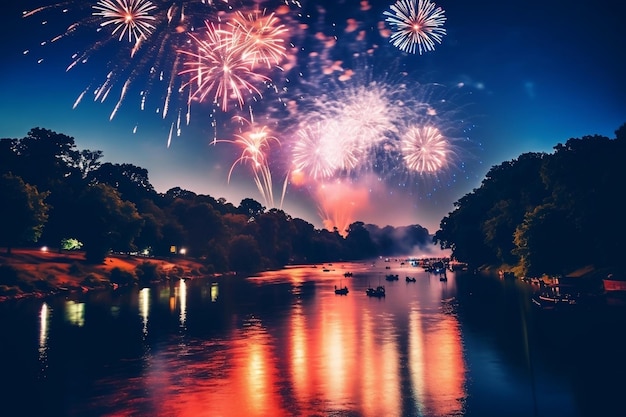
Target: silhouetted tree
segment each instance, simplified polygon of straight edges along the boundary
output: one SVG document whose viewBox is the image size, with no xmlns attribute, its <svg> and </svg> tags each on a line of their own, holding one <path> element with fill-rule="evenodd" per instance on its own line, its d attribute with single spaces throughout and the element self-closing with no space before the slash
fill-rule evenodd
<svg viewBox="0 0 626 417">
<path fill-rule="evenodd" d="M 25 183 L 21 178 L 10 174 L 5 174 L 0 177 L 0 213 L 0 243 L 7 247 L 7 254 L 11 254 L 11 249 L 18 244 L 36 242 L 40 236 L 48 217 L 47 215 L 48 207 L 44 201 L 48 194 L 47 192 L 39 193 L 36 187 Z"/>
<path fill-rule="evenodd" d="M 241 235 L 233 238 L 230 244 L 228 257 L 229 259 L 230 270 L 238 272 L 247 272 L 258 271 L 262 265 L 261 254 L 257 241 L 252 236 L 246 235 Z"/>
<path fill-rule="evenodd" d="M 122 200 L 118 192 L 113 188 L 104 184 L 99 184 L 88 187 L 81 195 L 78 200 L 79 215 L 76 220 L 80 227 L 76 231 L 78 239 L 84 244 L 85 257 L 88 262 L 99 263 L 103 261 L 110 250 L 126 251 L 131 249 L 131 245 L 135 236 L 139 233 L 141 226 L 141 219 L 133 203 Z"/>
<path fill-rule="evenodd" d="M 539 276 L 543 274 L 562 275 L 583 265 L 587 260 L 584 255 L 585 247 L 581 242 L 574 226 L 569 219 L 567 210 L 557 208 L 554 204 L 546 204 L 535 208 L 532 212 L 527 213 L 523 222 L 516 230 L 514 240 L 516 246 L 515 251 L 520 257 L 520 263 L 527 275 L 532 276 Z"/>
<path fill-rule="evenodd" d="M 347 234 L 345 238 L 345 243 L 347 247 L 347 252 L 349 259 L 364 259 L 374 257 L 377 253 L 376 247 L 370 236 L 369 232 L 365 227 L 363 222 L 358 221 L 348 225 Z"/>
<path fill-rule="evenodd" d="M 241 202 L 238 208 L 238 212 L 246 215 L 249 217 L 255 217 L 265 212 L 265 208 L 257 201 L 253 199 L 249 198 L 244 198 Z"/>
<path fill-rule="evenodd" d="M 156 196 L 156 192 L 153 187 L 148 178 L 148 171 L 135 165 L 126 163 L 120 164 L 114 164 L 106 162 L 89 174 L 89 178 L 92 183 L 98 183 L 110 185 L 118 191 L 124 200 L 136 203 L 144 199 L 154 199 Z"/>
</svg>

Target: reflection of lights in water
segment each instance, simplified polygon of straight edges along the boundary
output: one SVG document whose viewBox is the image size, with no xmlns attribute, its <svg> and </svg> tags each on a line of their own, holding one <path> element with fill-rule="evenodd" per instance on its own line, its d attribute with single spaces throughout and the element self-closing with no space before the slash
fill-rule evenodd
<svg viewBox="0 0 626 417">
<path fill-rule="evenodd" d="M 219 287 L 218 283 L 214 282 L 212 283 L 211 284 L 211 290 L 210 288 L 211 300 L 212 302 L 216 302 L 218 298 L 219 294 Z"/>
<path fill-rule="evenodd" d="M 140 291 L 140 302 L 139 304 L 140 314 L 142 318 L 143 328 L 143 333 L 144 337 L 147 336 L 148 330 L 147 325 L 148 327 L 148 320 L 150 301 L 150 288 L 142 288 Z"/>
<path fill-rule="evenodd" d="M 246 352 L 242 369 L 245 373 L 246 396 L 249 400 L 250 414 L 256 415 L 265 410 L 271 409 L 270 403 L 272 398 L 270 394 L 271 390 L 271 382 L 268 370 L 268 364 L 271 360 L 269 356 L 268 347 L 268 338 L 266 332 L 259 319 L 252 317 L 243 325 L 246 328 L 245 335 Z"/>
<path fill-rule="evenodd" d="M 76 326 L 81 327 L 85 324 L 85 316 L 84 318 L 85 310 L 85 303 L 79 303 L 74 301 L 68 300 L 65 304 L 65 317 L 67 321 Z"/>
<path fill-rule="evenodd" d="M 294 311 L 291 316 L 291 329 L 292 333 L 291 338 L 291 371 L 294 382 L 294 387 L 300 398 L 305 398 L 308 394 L 310 383 L 308 376 L 307 361 L 306 362 L 307 352 L 307 339 L 306 326 L 301 304 L 294 306 Z"/>
<path fill-rule="evenodd" d="M 49 320 L 50 314 L 50 309 L 45 302 L 42 305 L 40 312 L 40 323 L 39 346 L 39 360 L 43 363 L 47 360 L 48 341 Z"/>
<path fill-rule="evenodd" d="M 415 394 L 416 408 L 419 415 L 426 415 L 424 406 L 425 390 L 425 370 L 426 366 L 424 354 L 424 340 L 422 332 L 422 320 L 420 312 L 414 306 L 409 315 L 408 339 L 409 345 L 409 350 L 408 354 L 409 358 L 412 390 Z"/>
<path fill-rule="evenodd" d="M 462 410 L 466 395 L 465 388 L 465 376 L 466 370 L 463 355 L 461 338 L 458 321 L 453 317 L 443 315 L 439 321 L 423 331 L 425 338 L 425 356 L 428 366 L 425 371 L 427 395 L 423 400 L 427 414 L 440 415 L 458 415 Z"/>
<path fill-rule="evenodd" d="M 184 279 L 180 279 L 179 297 L 180 303 L 180 323 L 181 327 L 185 327 L 186 317 L 186 305 L 187 291 L 187 287 L 186 283 Z"/>
<path fill-rule="evenodd" d="M 345 349 L 340 320 L 338 316 L 333 317 L 328 317 L 329 321 L 324 328 L 324 341 L 326 361 L 326 379 L 330 389 L 328 394 L 332 400 L 337 401 L 341 399 L 345 393 L 346 385 L 346 367 L 344 361 L 344 351 Z"/>
<path fill-rule="evenodd" d="M 380 368 L 378 372 L 379 377 L 378 382 L 382 388 L 380 392 L 381 397 L 379 406 L 381 407 L 379 411 L 394 409 L 399 404 L 401 404 L 399 375 L 400 371 L 400 360 L 398 352 L 399 351 L 396 338 L 397 334 L 394 327 L 393 323 L 384 324 L 383 336 L 379 350 L 379 362 Z M 392 317 L 386 317 L 387 320 L 392 320 Z"/>
</svg>

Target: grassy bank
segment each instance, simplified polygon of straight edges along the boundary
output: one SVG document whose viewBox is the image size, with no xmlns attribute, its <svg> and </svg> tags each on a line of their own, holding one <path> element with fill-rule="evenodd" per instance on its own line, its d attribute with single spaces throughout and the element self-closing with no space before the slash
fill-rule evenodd
<svg viewBox="0 0 626 417">
<path fill-rule="evenodd" d="M 138 269 L 150 267 L 166 278 L 191 277 L 202 275 L 203 268 L 202 264 L 192 259 L 180 257 L 168 259 L 160 259 L 140 257 L 127 255 L 112 255 L 107 257 L 102 264 L 90 264 L 85 262 L 84 253 L 79 251 L 73 252 L 44 251 L 32 249 L 14 249 L 10 255 L 3 252 L 0 256 L 0 301 L 11 298 L 20 298 L 28 296 L 43 296 L 65 291 L 87 291 L 100 288 L 106 288 L 111 286 L 111 274 L 114 269 L 130 275 L 136 276 Z"/>
</svg>

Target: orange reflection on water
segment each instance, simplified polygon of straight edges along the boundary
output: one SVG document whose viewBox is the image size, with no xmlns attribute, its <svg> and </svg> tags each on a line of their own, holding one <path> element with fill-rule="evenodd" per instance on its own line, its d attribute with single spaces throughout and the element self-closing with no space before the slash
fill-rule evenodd
<svg viewBox="0 0 626 417">
<path fill-rule="evenodd" d="M 271 317 L 271 321 L 250 315 L 244 319 L 217 339 L 193 339 L 185 334 L 185 349 L 175 346 L 148 359 L 146 385 L 157 416 L 200 417 L 204 416 L 259 417 L 305 416 L 353 413 L 365 417 L 415 415 L 462 416 L 465 394 L 465 368 L 459 324 L 456 317 L 416 304 L 405 309 L 389 308 L 392 299 L 375 300 L 351 290 L 349 296 L 335 296 L 332 290 L 334 282 L 330 280 L 315 287 L 315 297 L 296 300 L 286 317 Z M 307 272 L 301 268 L 291 277 L 294 288 L 307 280 Z M 182 287 L 176 301 L 181 303 L 181 325 L 185 302 L 184 291 Z"/>
<path fill-rule="evenodd" d="M 309 369 L 308 350 L 308 346 L 306 320 L 303 314 L 301 304 L 298 304 L 292 313 L 289 339 L 290 343 L 289 360 L 290 358 L 289 368 L 297 398 L 301 400 L 310 397 L 311 393 L 311 381 Z"/>
<path fill-rule="evenodd" d="M 426 385 L 425 389 L 426 393 L 422 398 L 427 415 L 458 415 L 462 410 L 462 401 L 465 397 L 465 364 L 463 356 L 460 330 L 458 321 L 454 317 L 447 315 L 438 315 L 436 323 L 427 329 L 422 329 L 424 341 L 422 347 L 425 357 L 424 377 Z"/>
</svg>

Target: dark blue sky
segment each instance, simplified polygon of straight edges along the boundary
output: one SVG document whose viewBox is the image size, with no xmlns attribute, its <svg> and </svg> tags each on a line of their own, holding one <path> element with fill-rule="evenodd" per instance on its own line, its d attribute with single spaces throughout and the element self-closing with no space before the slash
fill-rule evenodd
<svg viewBox="0 0 626 417">
<path fill-rule="evenodd" d="M 418 96 L 431 89 L 416 86 L 437 84 L 446 100 L 439 122 L 457 133 L 456 156 L 453 166 L 433 178 L 409 177 L 368 185 L 369 197 L 343 201 L 354 206 L 350 219 L 383 225 L 421 224 L 434 233 L 457 199 L 478 186 L 489 168 L 526 152 L 551 152 L 554 146 L 568 139 L 596 133 L 614 138 L 614 131 L 626 121 L 626 7 L 617 1 L 499 1 L 468 2 L 445 0 L 435 2 L 445 10 L 447 34 L 434 50 L 421 55 L 404 54 L 379 35 L 378 25 L 391 2 L 370 1 L 370 10 L 360 10 L 359 0 L 305 2 L 284 18 L 298 57 L 294 68 L 277 76 L 274 84 L 299 97 L 324 95 L 332 84 L 315 79 L 323 60 L 342 60 L 341 68 L 364 72 L 354 55 L 368 56 L 368 68 L 377 73 L 407 73 Z M 224 123 L 213 128 L 211 115 L 226 121 L 208 105 L 195 106 L 191 123 L 167 146 L 174 117 L 163 118 L 161 106 L 147 100 L 146 110 L 140 111 L 138 93 L 129 94 L 112 120 L 108 120 L 120 93 L 120 82 L 103 102 L 84 99 L 75 109 L 71 107 L 84 89 L 104 79 L 110 65 L 134 67 L 141 79 L 147 70 L 104 47 L 94 49 L 88 62 L 66 72 L 72 53 L 95 45 L 101 34 L 68 36 L 53 44 L 39 46 L 45 38 L 65 31 L 68 23 L 90 15 L 75 9 L 86 0 L 67 1 L 69 13 L 42 13 L 23 20 L 20 12 L 50 3 L 43 0 L 25 0 L 5 7 L 0 35 L 0 52 L 4 58 L 0 67 L 0 137 L 23 137 L 32 127 L 42 127 L 73 136 L 79 149 L 103 150 L 105 161 L 131 163 L 146 168 L 157 191 L 164 192 L 175 186 L 224 198 L 236 205 L 247 196 L 262 201 L 246 165 L 236 167 L 230 184 L 226 180 L 238 153 L 226 144 L 210 145 L 212 138 L 230 138 Z M 286 212 L 322 227 L 317 198 L 312 191 L 288 185 L 283 207 Z M 283 153 L 289 141 L 288 126 L 295 116 L 283 113 L 275 133 L 283 143 Z M 137 89 L 152 90 L 149 98 L 163 95 L 163 85 L 151 84 Z M 332 47 L 322 46 L 316 34 L 339 37 Z M 262 119 L 265 110 L 277 105 L 256 101 L 256 117 Z M 277 190 L 282 187 L 281 163 L 276 162 L 275 180 Z M 357 32 L 346 31 L 348 18 L 354 20 Z M 362 30 L 366 39 L 355 40 L 354 34 Z M 236 7 L 242 9 L 253 2 L 242 1 Z M 263 100 L 277 100 L 270 93 Z M 182 3 L 174 0 L 154 3 Z"/>
</svg>

